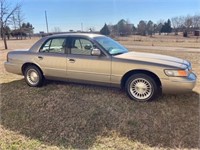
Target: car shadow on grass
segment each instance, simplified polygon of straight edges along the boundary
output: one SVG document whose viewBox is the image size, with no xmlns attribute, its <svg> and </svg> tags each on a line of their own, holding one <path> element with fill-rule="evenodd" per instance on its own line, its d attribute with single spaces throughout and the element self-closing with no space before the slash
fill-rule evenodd
<svg viewBox="0 0 200 150">
<path fill-rule="evenodd" d="M 1 85 L 1 124 L 6 128 L 13 131 L 16 131 L 29 137 L 50 145 L 61 146 L 65 148 L 87 149 L 92 147 L 98 137 L 110 137 L 112 132 L 118 133 L 121 137 L 125 137 L 132 141 L 137 141 L 150 147 L 175 148 L 198 148 L 198 142 L 199 134 L 198 130 L 199 124 L 199 94 L 194 92 L 181 95 L 164 95 L 156 101 L 145 103 L 139 103 L 129 100 L 125 93 L 119 89 L 86 85 L 80 85 L 68 83 L 52 82 L 41 88 L 32 88 L 27 86 L 23 80 L 13 81 L 14 82 L 6 83 Z"/>
</svg>

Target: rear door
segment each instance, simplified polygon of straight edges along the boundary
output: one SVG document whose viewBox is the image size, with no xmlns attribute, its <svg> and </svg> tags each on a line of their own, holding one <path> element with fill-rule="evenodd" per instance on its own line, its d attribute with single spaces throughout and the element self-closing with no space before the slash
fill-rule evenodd
<svg viewBox="0 0 200 150">
<path fill-rule="evenodd" d="M 110 83 L 111 65 L 111 58 L 103 54 L 103 52 L 101 56 L 92 56 L 91 53 L 92 49 L 96 48 L 95 44 L 89 39 L 81 37 L 70 37 L 70 43 L 69 45 L 70 51 L 67 57 L 67 78 L 81 80 L 97 82 L 104 83 Z"/>
<path fill-rule="evenodd" d="M 53 38 L 49 39 L 44 43 L 40 49 L 39 53 L 35 61 L 36 61 L 43 71 L 44 75 L 48 77 L 61 78 L 65 79 L 66 77 L 66 68 L 67 64 L 66 59 L 66 48 L 67 38 L 65 37 L 61 37 L 57 38 Z"/>
</svg>

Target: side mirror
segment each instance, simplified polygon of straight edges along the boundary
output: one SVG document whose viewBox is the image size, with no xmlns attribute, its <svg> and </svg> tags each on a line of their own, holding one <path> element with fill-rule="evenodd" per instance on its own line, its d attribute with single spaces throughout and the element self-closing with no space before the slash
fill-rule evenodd
<svg viewBox="0 0 200 150">
<path fill-rule="evenodd" d="M 91 55 L 94 56 L 100 56 L 101 55 L 101 51 L 98 49 L 94 49 L 91 51 Z"/>
</svg>

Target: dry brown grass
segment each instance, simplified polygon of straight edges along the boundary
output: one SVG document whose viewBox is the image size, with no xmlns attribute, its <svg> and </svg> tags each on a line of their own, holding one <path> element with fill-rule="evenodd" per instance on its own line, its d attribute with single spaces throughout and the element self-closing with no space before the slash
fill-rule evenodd
<svg viewBox="0 0 200 150">
<path fill-rule="evenodd" d="M 92 149 L 182 149 L 198 149 L 199 139 L 199 94 L 200 89 L 199 78 L 197 85 L 192 93 L 177 95 L 164 95 L 156 101 L 148 103 L 137 103 L 128 99 L 125 93 L 119 89 L 95 86 L 56 82 L 46 82 L 45 86 L 41 88 L 32 88 L 27 86 L 21 76 L 14 75 L 4 71 L 3 64 L 7 51 L 3 50 L 0 57 L 1 97 L 1 101 L 0 105 L 1 109 L 0 144 L 0 149 Z M 153 52 L 177 56 L 191 61 L 195 72 L 200 76 L 200 70 L 199 63 L 200 53 L 189 53 L 158 51 L 150 51 Z M 10 47 L 15 48 L 28 48 L 33 41 L 25 40 L 27 41 L 10 41 Z M 146 50 L 136 50 L 139 51 L 148 51 Z"/>
<path fill-rule="evenodd" d="M 123 44 L 126 45 L 146 46 L 159 46 L 176 47 L 193 48 L 200 48 L 200 38 L 198 37 L 190 36 L 192 37 L 186 38 L 182 37 L 182 35 L 175 36 L 173 35 L 154 35 L 153 37 L 147 36 L 135 36 L 125 37 L 121 37 L 115 38 Z"/>
</svg>

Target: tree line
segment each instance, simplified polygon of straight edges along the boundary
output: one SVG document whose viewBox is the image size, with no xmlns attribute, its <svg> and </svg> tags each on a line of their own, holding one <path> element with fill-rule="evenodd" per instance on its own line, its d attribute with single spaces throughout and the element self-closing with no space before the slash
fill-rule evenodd
<svg viewBox="0 0 200 150">
<path fill-rule="evenodd" d="M 132 25 L 129 20 L 127 20 L 121 19 L 117 24 L 113 25 L 109 25 L 105 24 L 103 28 L 100 31 L 101 34 L 108 35 L 112 34 L 113 35 L 120 35 L 122 36 L 135 34 L 144 36 L 149 35 L 151 36 L 156 33 L 160 33 L 158 34 L 164 33 L 168 34 L 172 32 L 174 32 L 176 36 L 178 33 L 179 32 L 183 32 L 183 36 L 187 37 L 189 32 L 192 32 L 200 29 L 200 15 L 196 15 L 192 16 L 188 15 L 189 16 L 172 17 L 174 18 L 169 19 L 166 21 L 161 20 L 156 23 L 150 20 L 148 21 L 141 20 L 136 27 L 133 23 Z"/>
<path fill-rule="evenodd" d="M 22 39 L 27 37 L 27 36 L 31 37 L 30 36 L 33 32 L 34 27 L 29 22 L 27 23 L 24 22 L 24 18 L 21 9 L 21 4 L 18 3 L 13 6 L 12 6 L 5 0 L 0 0 L 0 35 L 2 39 L 4 42 L 5 49 L 8 49 L 7 43 L 7 39 L 10 39 L 10 36 L 14 37 L 17 39 Z M 12 25 L 12 29 L 10 28 Z"/>
<path fill-rule="evenodd" d="M 11 30 L 9 26 L 6 26 L 4 29 L 5 35 L 7 38 L 9 40 L 11 36 L 16 38 L 17 39 L 21 39 L 21 41 L 24 37 L 26 40 L 26 36 L 27 37 L 31 38 L 31 36 L 33 33 L 33 31 L 34 27 L 28 22 L 26 23 L 22 23 L 22 25 L 21 26 L 17 28 L 12 29 Z M 3 40 L 3 35 L 1 31 L 1 37 Z"/>
</svg>

